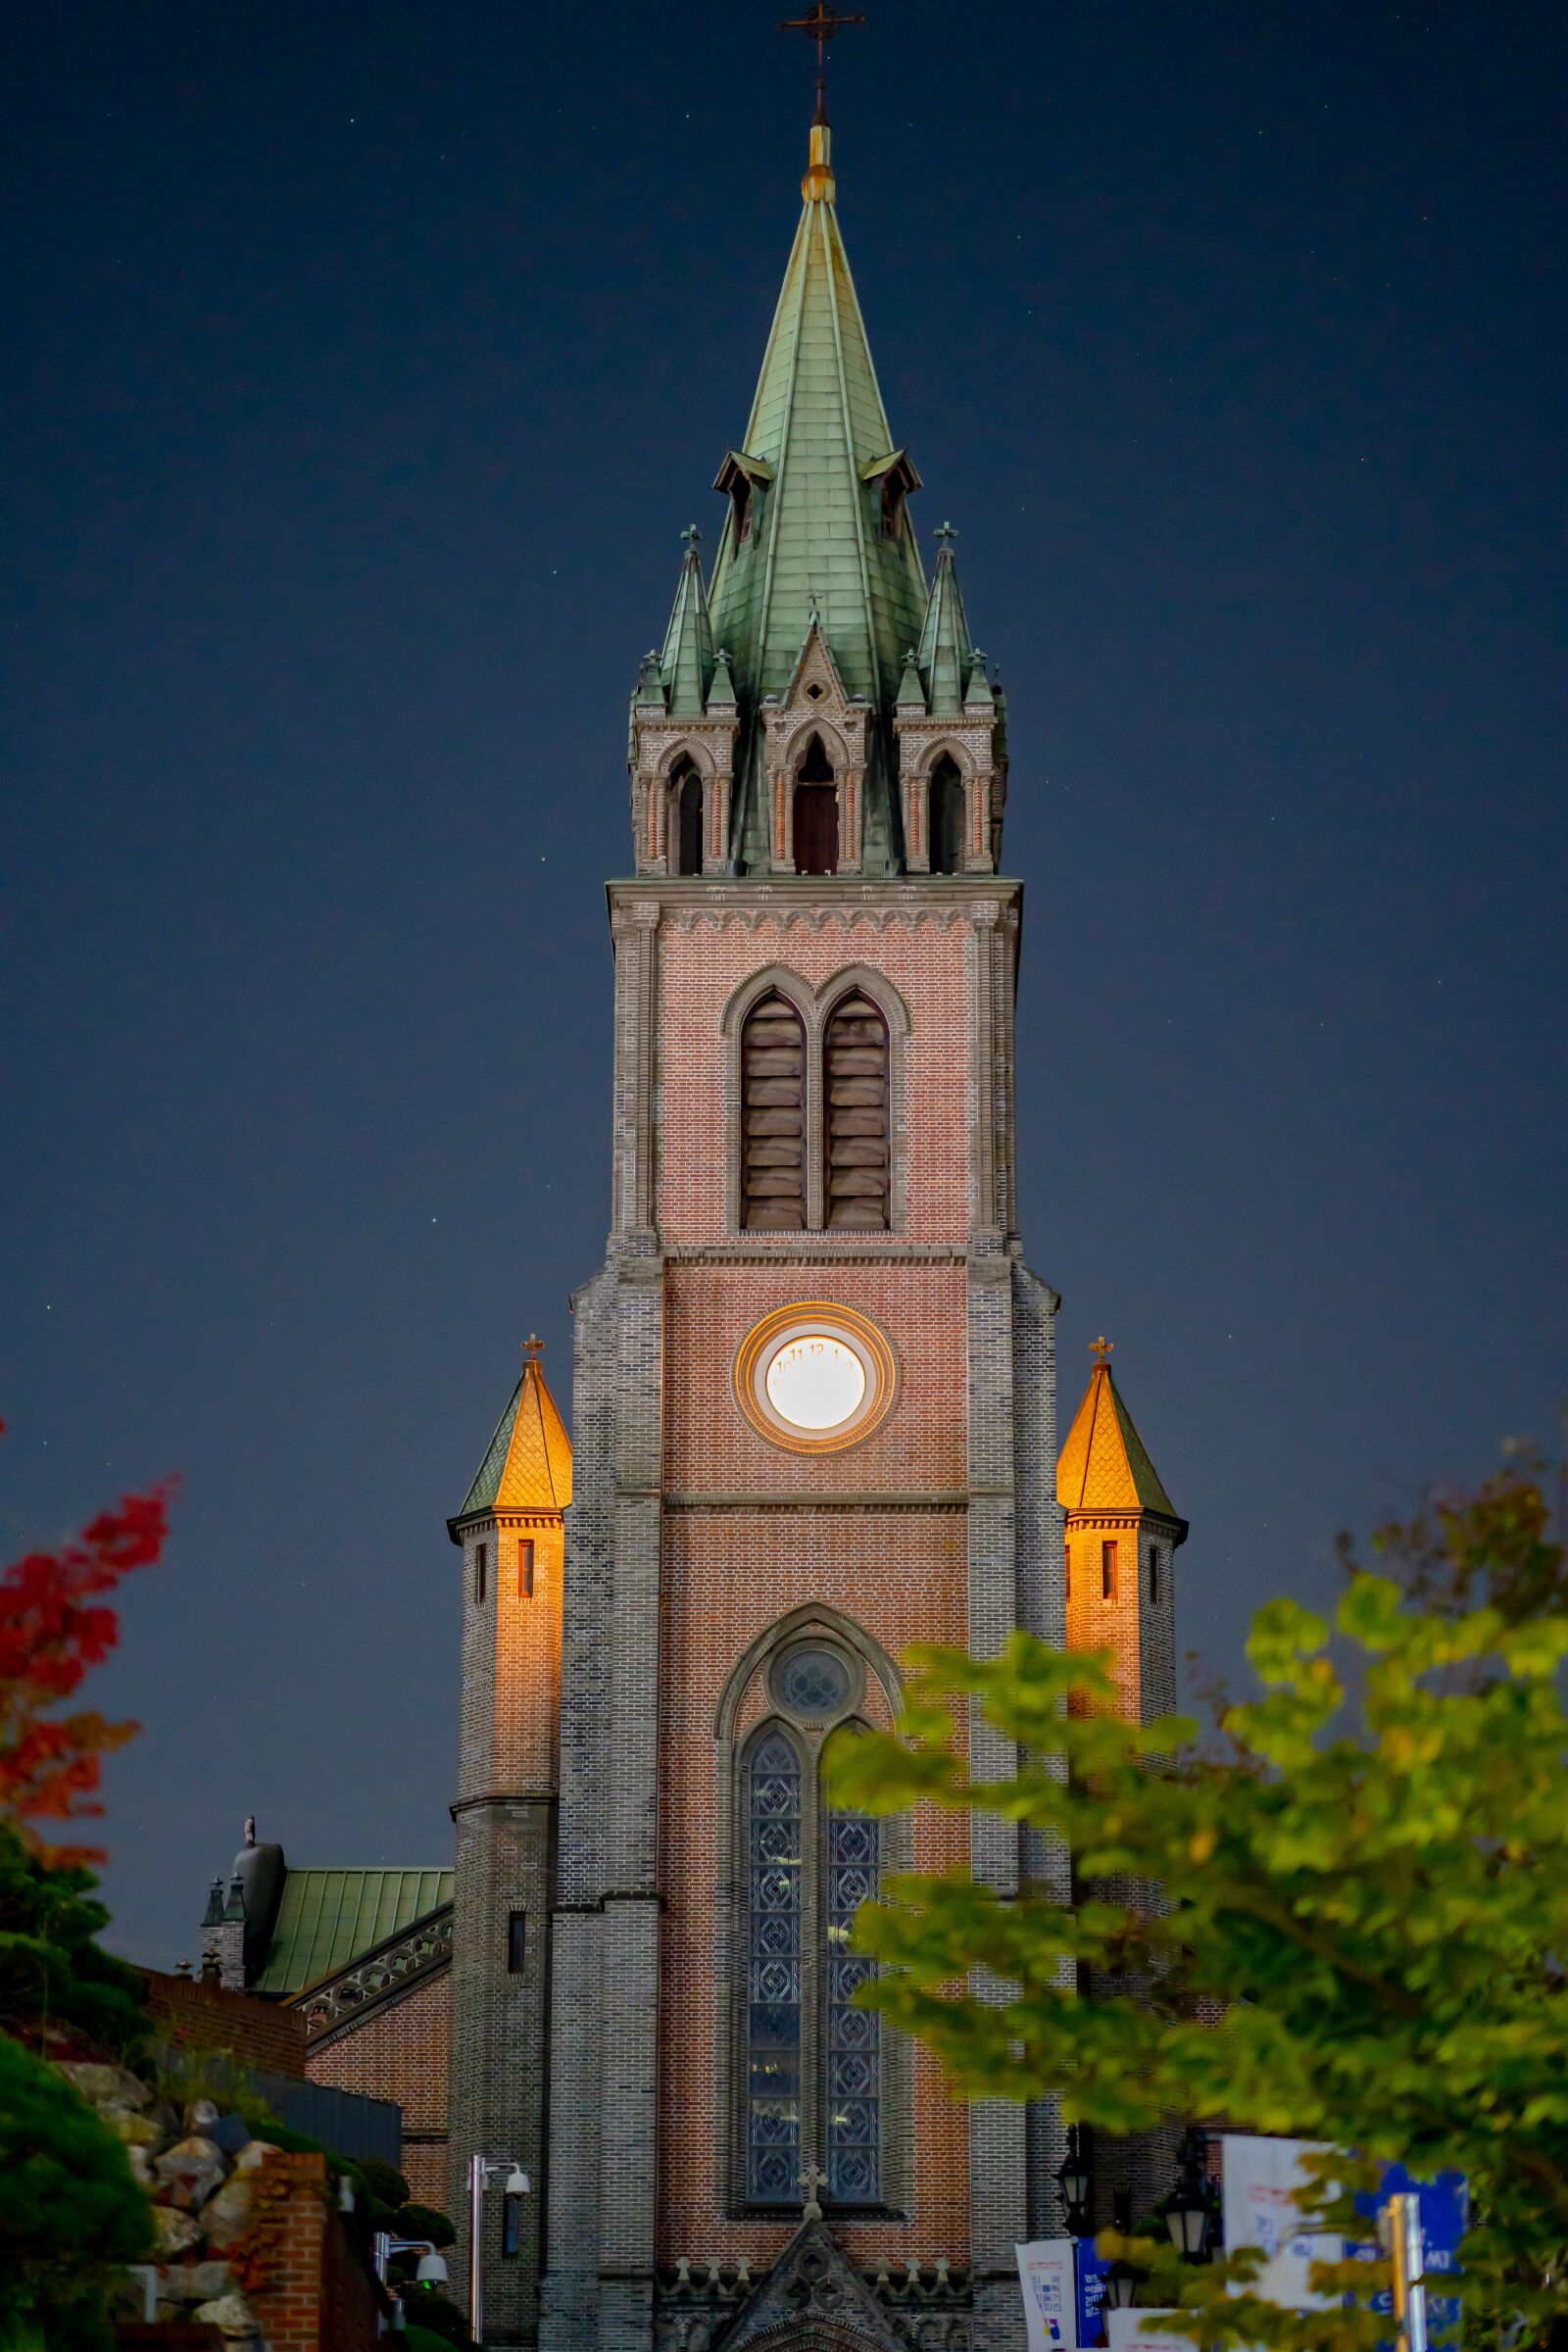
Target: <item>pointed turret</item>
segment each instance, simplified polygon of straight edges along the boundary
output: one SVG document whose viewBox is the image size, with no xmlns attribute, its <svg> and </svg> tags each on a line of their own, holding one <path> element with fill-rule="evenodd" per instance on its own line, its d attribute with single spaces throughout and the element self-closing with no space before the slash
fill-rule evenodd
<svg viewBox="0 0 1568 2352">
<path fill-rule="evenodd" d="M 956 566 L 953 526 L 945 523 L 938 534 L 940 545 L 917 650 L 917 662 L 926 690 L 928 709 L 935 715 L 956 716 L 964 707 L 966 685 L 974 664 L 974 650 Z"/>
<path fill-rule="evenodd" d="M 1178 1524 L 1176 1513 L 1116 1387 L 1107 1356 L 1113 1343 L 1103 1342 L 1104 1354 L 1098 1354 L 1084 1397 L 1060 1452 L 1057 1473 L 1057 1501 L 1070 1513 L 1088 1509 L 1152 1510 Z"/>
<path fill-rule="evenodd" d="M 659 665 L 670 715 L 701 718 L 714 668 L 713 638 L 699 553 L 701 534 L 694 523 L 682 535 L 686 545 L 677 591 Z"/>
<path fill-rule="evenodd" d="M 498 1511 L 560 1512 L 571 1503 L 571 1444 L 544 1376 L 537 1352 L 530 1352 L 460 1511 L 448 1523 L 455 1542 L 461 1542 L 466 1523 Z"/>
<path fill-rule="evenodd" d="M 1188 1534 L 1188 1523 L 1178 1517 L 1115 1384 L 1108 1360 L 1113 1343 L 1100 1339 L 1088 1387 L 1057 1460 L 1057 1499 L 1065 1514 L 1066 1592 L 1066 1645 L 1070 1649 L 1114 1651 L 1119 1710 L 1131 1720 L 1149 1722 L 1175 1705 L 1173 1555 Z"/>
<path fill-rule="evenodd" d="M 732 502 L 711 583 L 715 626 L 731 649 L 741 691 L 755 702 L 784 689 L 806 637 L 813 594 L 836 662 L 850 692 L 881 705 L 897 688 L 902 654 L 917 632 L 924 602 L 923 572 L 904 506 L 919 479 L 889 428 L 838 221 L 827 125 L 813 124 L 802 213 L 763 360 L 743 447 L 728 457 L 716 482 Z"/>
</svg>

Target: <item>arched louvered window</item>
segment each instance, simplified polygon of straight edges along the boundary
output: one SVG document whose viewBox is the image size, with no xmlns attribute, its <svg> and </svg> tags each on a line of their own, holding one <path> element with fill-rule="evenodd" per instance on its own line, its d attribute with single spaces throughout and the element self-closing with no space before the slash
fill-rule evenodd
<svg viewBox="0 0 1568 2352">
<path fill-rule="evenodd" d="M 681 876 L 699 876 L 703 869 L 703 842 L 704 799 L 702 779 L 695 766 L 688 764 L 684 771 L 677 770 L 672 783 L 672 829 L 674 833 L 676 854 L 674 871 Z"/>
<path fill-rule="evenodd" d="M 758 1231 L 794 1231 L 806 1226 L 806 1041 L 802 1017 L 784 997 L 772 991 L 758 1003 L 746 1019 L 741 1044 L 741 1224 Z"/>
<path fill-rule="evenodd" d="M 881 1010 L 858 991 L 836 1005 L 827 1023 L 823 1044 L 825 1169 L 824 1210 L 827 1227 L 885 1232 L 890 1226 L 890 1125 L 888 1026 Z"/>
<path fill-rule="evenodd" d="M 747 1775 L 748 1867 L 748 1956 L 746 2123 L 747 2196 L 753 2202 L 792 2207 L 801 2203 L 801 2127 L 803 1834 L 801 1758 L 784 1733 L 772 1732 L 753 1750 Z"/>
<path fill-rule="evenodd" d="M 933 769 L 929 791 L 929 817 L 930 870 L 936 874 L 956 874 L 963 871 L 965 811 L 963 781 L 956 763 L 946 755 Z"/>
</svg>

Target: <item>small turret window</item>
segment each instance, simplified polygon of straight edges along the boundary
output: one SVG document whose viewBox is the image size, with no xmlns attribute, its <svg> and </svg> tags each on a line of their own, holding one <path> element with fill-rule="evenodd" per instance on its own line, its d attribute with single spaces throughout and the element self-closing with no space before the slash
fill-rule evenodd
<svg viewBox="0 0 1568 2352">
<path fill-rule="evenodd" d="M 741 1055 L 742 1129 L 741 1224 L 753 1231 L 798 1231 L 806 1226 L 806 1042 L 802 1017 L 783 996 L 771 991 L 752 1009 L 743 1029 Z"/>
<path fill-rule="evenodd" d="M 963 871 L 964 803 L 963 781 L 956 761 L 946 756 L 938 761 L 931 776 L 929 820 L 930 871 L 936 874 L 955 874 Z"/>
<path fill-rule="evenodd" d="M 753 486 L 749 477 L 737 466 L 730 484 L 730 491 L 734 541 L 737 547 L 746 543 L 752 534 L 753 522 Z"/>
<path fill-rule="evenodd" d="M 884 476 L 881 497 L 881 530 L 883 538 L 896 539 L 903 535 L 906 509 L 906 486 L 901 472 L 896 468 Z"/>
</svg>

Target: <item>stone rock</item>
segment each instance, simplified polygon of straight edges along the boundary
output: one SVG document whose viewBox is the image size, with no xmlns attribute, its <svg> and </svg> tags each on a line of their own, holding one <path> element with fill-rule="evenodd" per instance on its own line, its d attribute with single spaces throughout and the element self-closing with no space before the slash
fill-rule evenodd
<svg viewBox="0 0 1568 2352">
<path fill-rule="evenodd" d="M 255 2180 L 236 2174 L 207 2202 L 201 2222 L 210 2247 L 216 2253 L 224 2254 L 237 2246 L 250 2228 L 255 2212 Z"/>
<path fill-rule="evenodd" d="M 203 2261 L 191 2265 L 172 2267 L 161 2271 L 158 2281 L 160 2294 L 174 2302 L 187 2305 L 220 2298 L 233 2289 L 233 2273 L 228 2263 L 217 2261 Z"/>
<path fill-rule="evenodd" d="M 151 2208 L 159 2254 L 165 2258 L 182 2254 L 201 2241 L 203 2233 L 202 2226 L 188 2213 L 165 2204 L 156 2204 Z"/>
<path fill-rule="evenodd" d="M 116 2135 L 128 2146 L 152 2148 L 158 2145 L 162 2136 L 156 2122 L 116 2100 L 99 2104 L 97 2111 L 101 2119 Z"/>
<path fill-rule="evenodd" d="M 243 2120 L 238 2114 L 230 2113 L 212 2121 L 206 2128 L 206 2135 L 228 2159 L 238 2156 L 250 2142 L 251 2134 Z"/>
<path fill-rule="evenodd" d="M 258 2170 L 267 2159 L 282 2152 L 274 2144 L 253 2138 L 241 2151 L 235 2160 L 233 2171 L 236 2176 L 247 2176 Z"/>
<path fill-rule="evenodd" d="M 221 2151 L 205 2137 L 198 2134 L 182 2139 L 156 2160 L 155 2170 L 164 2186 L 168 2202 L 190 2209 L 201 2207 L 224 2179 L 228 2169 Z"/>
<path fill-rule="evenodd" d="M 197 2323 L 217 2326 L 227 2339 L 253 2339 L 260 2335 L 260 2325 L 249 2305 L 241 2295 L 231 2292 L 196 2306 L 193 2316 Z"/>
<path fill-rule="evenodd" d="M 121 2096 L 122 2071 L 111 2065 L 83 2062 L 59 2061 L 56 2069 L 91 2103 L 118 2100 Z"/>
<path fill-rule="evenodd" d="M 193 2133 L 205 2133 L 210 2126 L 218 2121 L 220 2111 L 213 2101 L 205 2099 L 198 2099 L 186 2105 L 184 2112 L 184 2120 L 187 2131 Z"/>
<path fill-rule="evenodd" d="M 132 2175 L 139 2186 L 151 2194 L 157 2184 L 149 2152 L 145 2147 L 133 2144 L 128 2146 L 126 2152 Z"/>
</svg>

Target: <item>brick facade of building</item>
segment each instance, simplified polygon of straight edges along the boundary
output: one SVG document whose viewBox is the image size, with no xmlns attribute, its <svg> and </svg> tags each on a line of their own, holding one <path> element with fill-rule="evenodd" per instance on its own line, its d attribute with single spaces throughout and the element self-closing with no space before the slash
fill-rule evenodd
<svg viewBox="0 0 1568 2352">
<path fill-rule="evenodd" d="M 415 2200 L 442 2211 L 449 2211 L 448 2093 L 451 2059 L 451 1970 L 443 1970 L 415 1982 L 408 1991 L 378 2006 L 371 2014 L 312 2046 L 305 2069 L 311 2081 L 376 2099 L 396 2101 L 402 2111 L 402 2167 Z"/>
</svg>

